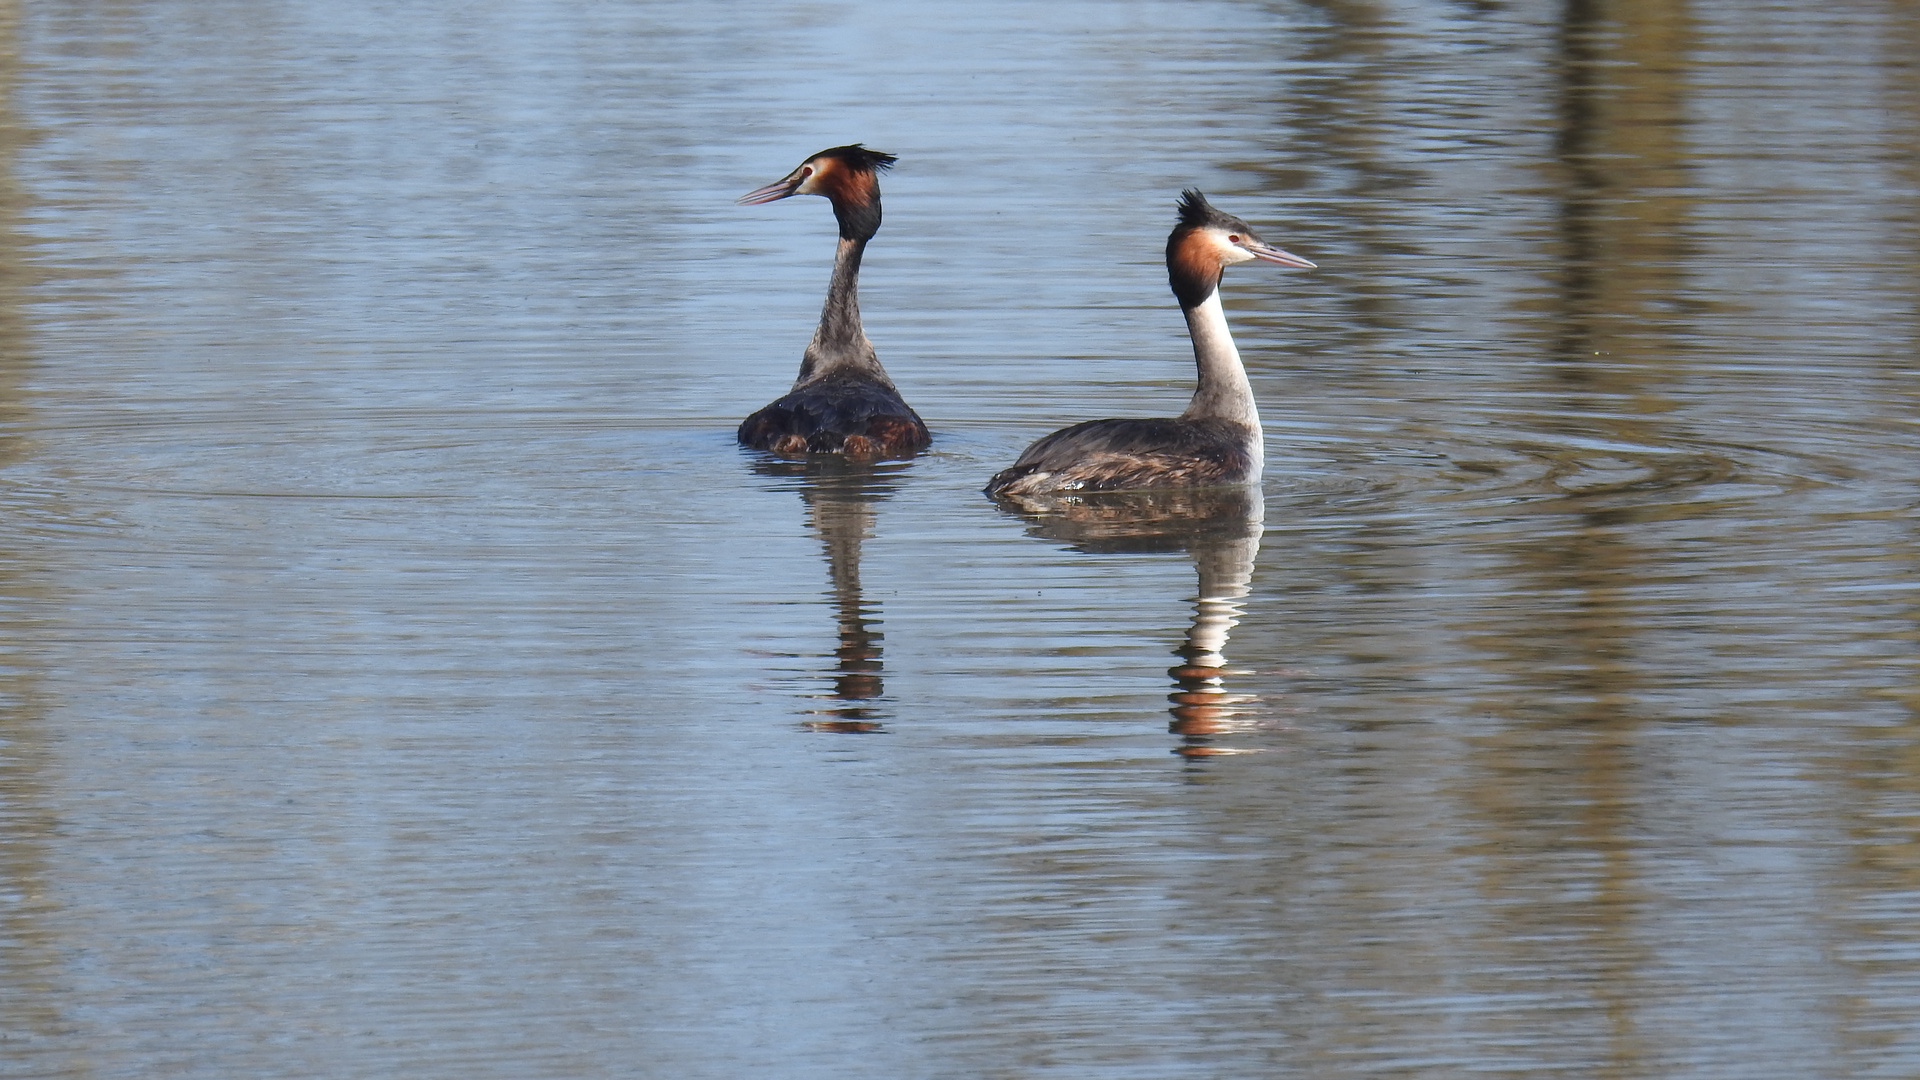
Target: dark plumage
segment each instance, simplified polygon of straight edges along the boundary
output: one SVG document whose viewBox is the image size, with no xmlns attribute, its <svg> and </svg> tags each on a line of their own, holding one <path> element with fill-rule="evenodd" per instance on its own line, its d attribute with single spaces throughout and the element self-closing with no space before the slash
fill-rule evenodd
<svg viewBox="0 0 1920 1080">
<path fill-rule="evenodd" d="M 1014 465 L 994 475 L 985 489 L 997 496 L 1022 490 L 1021 480 L 1042 473 L 1061 477 L 1047 486 L 1052 490 L 1109 491 L 1159 487 L 1208 486 L 1245 482 L 1255 463 L 1246 446 L 1250 429 L 1233 421 L 1214 419 L 1141 418 L 1096 420 L 1080 423 L 1045 436 L 1024 451 Z"/>
<path fill-rule="evenodd" d="M 1184 189 L 1177 205 L 1178 225 L 1185 228 L 1197 228 L 1210 225 L 1231 229 L 1248 227 L 1244 220 L 1220 211 L 1209 203 L 1203 194 L 1196 189 Z"/>
<path fill-rule="evenodd" d="M 859 458 L 909 457 L 931 442 L 925 424 L 902 399 L 864 333 L 858 310 L 857 277 L 865 248 L 883 221 L 877 174 L 891 167 L 897 158 L 854 144 L 831 148 L 810 157 L 786 177 L 740 197 L 743 204 L 771 202 L 798 194 L 817 194 L 830 199 L 840 231 L 833 273 L 819 325 L 803 355 L 799 376 L 789 393 L 746 419 L 738 428 L 738 439 L 744 446 L 790 456 L 829 452 Z"/>
<path fill-rule="evenodd" d="M 741 444 L 791 457 L 814 453 L 835 453 L 864 458 L 907 457 L 930 443 L 926 426 L 893 388 L 855 377 L 830 377 L 805 384 L 750 416 L 739 426 L 738 439 Z"/>
</svg>

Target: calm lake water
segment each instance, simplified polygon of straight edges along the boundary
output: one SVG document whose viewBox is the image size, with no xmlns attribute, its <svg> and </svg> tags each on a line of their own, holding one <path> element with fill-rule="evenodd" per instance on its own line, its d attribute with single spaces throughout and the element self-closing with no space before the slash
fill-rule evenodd
<svg viewBox="0 0 1920 1080">
<path fill-rule="evenodd" d="M 1920 1065 L 1920 6 L 1887 1 L 793 3 L 0 0 L 0 1076 L 62 1078 L 1217 1078 L 1221 1077 L 1912 1078 Z M 1234 268 L 1224 296 L 1268 423 L 1264 497 L 1016 515 L 977 493 L 1035 435 L 1078 419 L 1177 412 L 1194 369 L 1159 257 L 1179 189 L 1191 184 L 1321 269 Z M 834 225 L 823 201 L 732 205 L 820 148 L 858 140 L 900 156 L 862 283 L 868 334 L 938 440 L 920 459 L 863 470 L 769 461 L 733 446 L 732 426 L 790 384 L 827 281 Z"/>
</svg>

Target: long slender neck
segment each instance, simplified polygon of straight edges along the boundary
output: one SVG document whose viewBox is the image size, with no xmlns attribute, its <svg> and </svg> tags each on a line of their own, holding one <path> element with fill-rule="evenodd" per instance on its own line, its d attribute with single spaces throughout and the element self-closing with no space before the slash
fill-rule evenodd
<svg viewBox="0 0 1920 1080">
<path fill-rule="evenodd" d="M 839 240 L 833 273 L 818 328 L 804 355 L 796 387 L 834 374 L 857 373 L 892 387 L 871 344 L 864 333 L 858 307 L 857 278 L 867 238 L 843 236 Z"/>
<path fill-rule="evenodd" d="M 1227 324 L 1217 287 L 1196 305 L 1181 304 L 1188 324 L 1198 369 L 1198 386 L 1189 406 L 1182 415 L 1184 419 L 1222 419 L 1250 425 L 1255 433 L 1257 448 L 1260 424 L 1253 391 Z"/>
</svg>

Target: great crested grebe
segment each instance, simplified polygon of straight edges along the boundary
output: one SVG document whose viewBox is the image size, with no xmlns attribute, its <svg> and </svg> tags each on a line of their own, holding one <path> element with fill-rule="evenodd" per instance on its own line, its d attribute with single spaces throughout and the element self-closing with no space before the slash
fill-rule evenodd
<svg viewBox="0 0 1920 1080">
<path fill-rule="evenodd" d="M 741 445 L 789 456 L 826 452 L 867 459 L 907 457 L 930 444 L 930 436 L 921 418 L 904 402 L 882 366 L 862 327 L 857 301 L 857 277 L 864 249 L 882 222 L 877 173 L 892 166 L 897 158 L 855 144 L 827 149 L 810 157 L 786 177 L 741 196 L 737 201 L 744 205 L 767 203 L 803 193 L 829 198 L 840 229 L 834 268 L 818 329 L 804 352 L 798 378 L 789 393 L 745 419 L 737 431 Z"/>
<path fill-rule="evenodd" d="M 1108 419 L 1079 423 L 1045 436 L 1028 447 L 1012 466 L 993 476 L 984 491 L 997 499 L 1059 491 L 1091 491 L 1242 484 L 1259 480 L 1263 463 L 1262 433 L 1252 389 L 1229 330 L 1218 291 L 1225 266 L 1253 258 L 1308 269 L 1316 264 L 1263 242 L 1245 221 L 1213 208 L 1199 191 L 1188 189 L 1179 203 L 1179 221 L 1167 241 L 1166 260 L 1171 285 L 1188 323 L 1198 369 L 1198 386 L 1188 407 L 1178 418 Z"/>
</svg>

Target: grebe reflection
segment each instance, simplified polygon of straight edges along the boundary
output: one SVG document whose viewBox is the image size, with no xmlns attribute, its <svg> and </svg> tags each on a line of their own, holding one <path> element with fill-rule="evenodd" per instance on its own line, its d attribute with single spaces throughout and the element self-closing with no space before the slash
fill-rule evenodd
<svg viewBox="0 0 1920 1080">
<path fill-rule="evenodd" d="M 1113 492 L 1056 493 L 1005 498 L 1002 504 L 1030 521 L 1029 534 L 1070 545 L 1073 549 L 1091 553 L 1185 551 L 1193 561 L 1199 581 L 1192 624 L 1175 653 L 1182 661 L 1168 670 L 1175 688 L 1169 695 L 1171 718 L 1169 730 L 1183 739 L 1174 752 L 1195 757 L 1247 751 L 1218 744 L 1217 738 L 1252 728 L 1258 707 L 1257 697 L 1232 692 L 1227 681 L 1232 672 L 1224 651 L 1232 631 L 1242 616 L 1263 531 L 1264 501 L 1257 485 L 1215 488 L 1175 488 Z"/>
<path fill-rule="evenodd" d="M 825 704 L 811 710 L 803 726 L 822 731 L 865 733 L 883 731 L 882 638 L 878 608 L 865 599 L 861 579 L 862 542 L 871 534 L 875 504 L 894 492 L 894 476 L 904 465 L 864 465 L 844 459 L 819 457 L 806 461 L 759 461 L 752 466 L 761 475 L 794 478 L 811 527 L 819 534 L 825 553 L 839 636 L 827 690 L 817 695 Z"/>
</svg>

